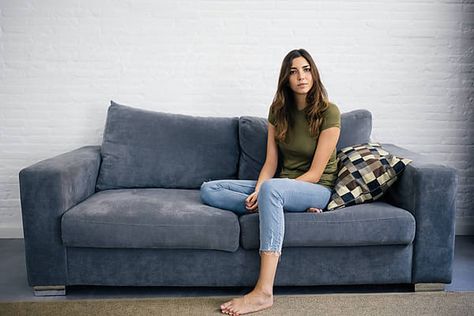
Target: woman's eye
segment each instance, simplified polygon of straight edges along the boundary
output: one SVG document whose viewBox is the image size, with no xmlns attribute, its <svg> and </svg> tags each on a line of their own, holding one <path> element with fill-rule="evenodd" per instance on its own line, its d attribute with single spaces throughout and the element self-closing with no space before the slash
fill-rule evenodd
<svg viewBox="0 0 474 316">
<path fill-rule="evenodd" d="M 290 75 L 294 74 L 297 72 L 294 70 L 290 70 Z"/>
<path fill-rule="evenodd" d="M 310 68 L 305 68 L 304 70 L 305 72 L 309 72 L 310 70 Z"/>
</svg>

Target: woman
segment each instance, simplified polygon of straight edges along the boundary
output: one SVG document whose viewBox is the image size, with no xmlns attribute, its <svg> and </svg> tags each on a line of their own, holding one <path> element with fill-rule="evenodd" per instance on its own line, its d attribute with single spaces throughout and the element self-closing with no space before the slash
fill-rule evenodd
<svg viewBox="0 0 474 316">
<path fill-rule="evenodd" d="M 255 289 L 243 297 L 234 299 L 221 305 L 222 313 L 233 315 L 245 314 L 271 307 L 273 303 L 273 287 L 277 266 L 281 253 L 284 234 L 284 210 L 290 212 L 320 212 L 327 206 L 337 174 L 336 147 L 340 131 L 340 113 L 336 105 L 329 102 L 314 61 L 308 52 L 299 48 L 288 53 L 282 63 L 277 90 L 268 115 L 268 133 L 266 159 L 257 181 L 249 180 L 220 180 L 202 183 L 201 196 L 204 203 L 240 214 L 259 212 L 260 230 L 260 273 Z M 276 172 L 278 163 L 278 148 L 282 155 L 282 170 L 278 178 L 273 178 Z"/>
</svg>

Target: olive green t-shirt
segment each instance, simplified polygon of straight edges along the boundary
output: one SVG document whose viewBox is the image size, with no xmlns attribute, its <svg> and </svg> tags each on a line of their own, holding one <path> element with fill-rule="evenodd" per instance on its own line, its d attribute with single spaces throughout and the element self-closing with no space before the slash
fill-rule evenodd
<svg viewBox="0 0 474 316">
<path fill-rule="evenodd" d="M 318 133 L 315 137 L 311 137 L 309 129 L 309 123 L 306 117 L 304 110 L 299 111 L 296 107 L 291 109 L 294 119 L 294 124 L 289 129 L 286 136 L 286 143 L 277 141 L 278 146 L 282 155 L 282 169 L 279 176 L 282 178 L 288 178 L 293 179 L 298 177 L 308 171 L 311 165 L 313 159 L 320 133 L 324 130 L 333 127 L 340 127 L 340 112 L 338 108 L 335 104 L 329 103 L 328 109 L 323 112 L 323 120 Z M 330 188 L 334 188 L 334 183 L 337 177 L 337 169 L 336 150 L 335 148 L 318 183 L 326 186 Z M 275 126 L 275 118 L 270 109 L 268 117 L 268 121 Z"/>
</svg>

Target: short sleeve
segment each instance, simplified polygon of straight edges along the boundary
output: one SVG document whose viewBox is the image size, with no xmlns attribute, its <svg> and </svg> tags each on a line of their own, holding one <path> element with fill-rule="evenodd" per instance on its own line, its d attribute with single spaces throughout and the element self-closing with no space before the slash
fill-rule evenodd
<svg viewBox="0 0 474 316">
<path fill-rule="evenodd" d="M 273 112 L 271 107 L 270 107 L 268 115 L 268 120 L 271 124 L 275 126 L 276 119 L 275 118 L 275 114 Z"/>
<path fill-rule="evenodd" d="M 323 120 L 322 124 L 320 128 L 320 131 L 333 127 L 337 127 L 340 128 L 340 112 L 338 108 L 335 104 L 329 103 L 329 107 L 328 108 L 323 114 Z"/>
</svg>

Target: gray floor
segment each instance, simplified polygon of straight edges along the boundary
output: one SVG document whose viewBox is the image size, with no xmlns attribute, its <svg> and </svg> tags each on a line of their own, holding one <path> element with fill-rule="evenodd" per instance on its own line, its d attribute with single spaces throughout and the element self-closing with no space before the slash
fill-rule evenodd
<svg viewBox="0 0 474 316">
<path fill-rule="evenodd" d="M 195 288 L 151 287 L 116 287 L 76 286 L 67 288 L 67 296 L 40 298 L 34 296 L 32 290 L 27 283 L 24 253 L 24 243 L 22 239 L 0 239 L 0 301 L 62 300 L 80 299 L 115 298 L 139 298 L 164 297 L 211 296 L 226 296 L 241 295 L 247 293 L 251 288 L 207 288 L 203 287 Z M 474 236 L 456 236 L 452 283 L 445 286 L 445 291 L 474 291 Z M 274 291 L 275 295 L 282 295 L 346 293 L 371 293 L 394 292 L 413 292 L 413 287 L 405 285 L 365 286 L 360 286 L 328 286 L 306 287 L 276 287 Z"/>
</svg>

